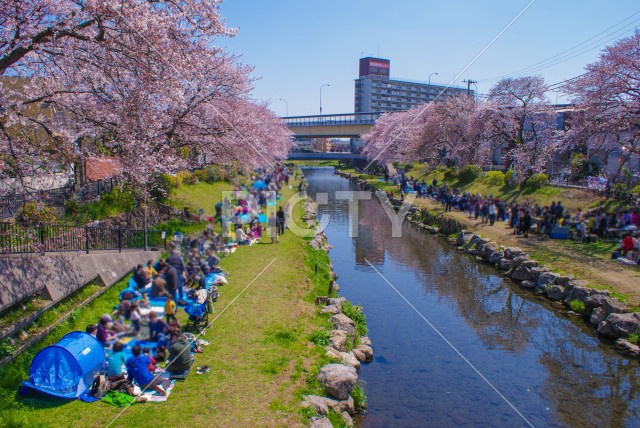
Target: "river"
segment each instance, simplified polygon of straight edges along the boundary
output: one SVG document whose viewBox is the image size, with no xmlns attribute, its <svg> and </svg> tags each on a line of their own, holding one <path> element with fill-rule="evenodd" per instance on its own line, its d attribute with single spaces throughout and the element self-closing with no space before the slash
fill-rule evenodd
<svg viewBox="0 0 640 428">
<path fill-rule="evenodd" d="M 368 412 L 355 420 L 362 427 L 435 427 L 462 426 L 485 427 L 553 426 L 572 427 L 607 427 L 640 426 L 639 401 L 639 364 L 613 351 L 612 345 L 601 342 L 582 321 L 504 279 L 491 267 L 478 264 L 441 238 L 426 234 L 405 222 L 401 237 L 391 238 L 391 223 L 376 197 L 359 203 L 358 237 L 349 237 L 349 201 L 335 198 L 335 191 L 359 190 L 356 185 L 334 174 L 332 168 L 303 168 L 309 183 L 308 193 L 314 200 L 318 192 L 328 192 L 329 202 L 318 207 L 318 217 L 331 216 L 325 231 L 332 248 L 330 255 L 344 297 L 364 307 L 375 356 L 371 364 L 363 365 L 360 373 L 368 399 Z"/>
</svg>

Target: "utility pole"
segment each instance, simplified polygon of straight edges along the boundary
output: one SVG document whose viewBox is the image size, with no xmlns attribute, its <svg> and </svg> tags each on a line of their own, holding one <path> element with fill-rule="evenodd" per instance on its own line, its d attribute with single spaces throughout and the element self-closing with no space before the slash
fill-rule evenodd
<svg viewBox="0 0 640 428">
<path fill-rule="evenodd" d="M 475 84 L 479 82 L 469 79 L 466 80 L 463 80 L 464 83 L 467 83 L 467 93 L 469 97 L 470 95 L 470 88 L 471 84 Z"/>
</svg>

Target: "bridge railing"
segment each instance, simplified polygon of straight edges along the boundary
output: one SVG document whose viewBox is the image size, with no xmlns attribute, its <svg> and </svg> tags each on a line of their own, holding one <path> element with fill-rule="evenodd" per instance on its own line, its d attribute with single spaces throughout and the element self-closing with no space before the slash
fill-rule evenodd
<svg viewBox="0 0 640 428">
<path fill-rule="evenodd" d="M 312 126 L 343 125 L 372 125 L 380 117 L 381 113 L 376 112 L 374 113 L 348 113 L 344 114 L 322 115 L 301 116 L 285 117 L 282 118 L 288 126 Z"/>
</svg>

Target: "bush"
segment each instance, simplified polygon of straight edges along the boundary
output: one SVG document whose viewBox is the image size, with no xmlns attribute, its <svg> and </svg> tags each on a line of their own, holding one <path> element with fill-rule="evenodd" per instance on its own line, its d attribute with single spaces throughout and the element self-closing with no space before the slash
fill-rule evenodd
<svg viewBox="0 0 640 428">
<path fill-rule="evenodd" d="M 366 336 L 368 332 L 366 324 L 366 319 L 362 307 L 358 305 L 354 306 L 349 301 L 342 303 L 342 310 L 344 314 L 355 322 L 355 327 L 356 333 L 359 337 Z"/>
<path fill-rule="evenodd" d="M 330 337 L 331 337 L 329 332 L 325 330 L 315 330 L 310 336 L 310 341 L 317 345 L 324 347 L 329 346 L 330 342 Z"/>
<path fill-rule="evenodd" d="M 354 406 L 357 411 L 361 411 L 367 407 L 367 400 L 365 392 L 362 386 L 356 384 L 352 390 L 351 395 L 354 401 Z"/>
<path fill-rule="evenodd" d="M 205 177 L 205 181 L 210 184 L 220 181 L 225 180 L 226 176 L 224 170 L 220 166 L 216 165 L 209 165 L 204 168 Z"/>
<path fill-rule="evenodd" d="M 106 207 L 106 211 L 115 213 L 115 214 L 123 212 L 130 212 L 134 210 L 136 206 L 136 201 L 135 196 L 131 190 L 115 187 L 107 193 L 102 194 L 101 201 Z"/>
<path fill-rule="evenodd" d="M 198 183 L 198 177 L 193 173 L 186 171 L 182 171 L 177 174 L 177 179 L 182 183 L 186 185 L 194 185 Z"/>
<path fill-rule="evenodd" d="M 526 181 L 526 188 L 533 190 L 541 189 L 547 185 L 549 181 L 549 179 L 547 175 L 543 173 L 537 173 L 529 177 Z"/>
<path fill-rule="evenodd" d="M 462 169 L 458 175 L 459 181 L 462 183 L 470 183 L 483 176 L 483 171 L 479 166 L 473 165 L 467 165 Z"/>
<path fill-rule="evenodd" d="M 150 184 L 149 189 L 150 194 L 153 199 L 159 202 L 164 202 L 173 190 L 179 188 L 180 184 L 179 180 L 177 178 L 167 174 L 156 174 L 152 179 Z"/>
<path fill-rule="evenodd" d="M 507 170 L 504 174 L 504 182 L 505 186 L 510 187 L 513 185 L 513 179 L 514 171 L 510 169 L 511 170 Z"/>
<path fill-rule="evenodd" d="M 455 180 L 458 176 L 458 172 L 456 168 L 454 167 L 450 167 L 452 168 L 447 168 L 444 173 L 444 180 Z"/>
<path fill-rule="evenodd" d="M 39 225 L 39 224 L 48 225 L 55 224 L 58 220 L 58 214 L 55 208 L 33 202 L 26 202 L 17 212 L 15 218 L 16 223 L 26 226 Z"/>
<path fill-rule="evenodd" d="M 572 311 L 577 313 L 582 314 L 585 312 L 585 303 L 579 300 L 571 300 L 569 304 L 570 308 Z"/>
<path fill-rule="evenodd" d="M 500 171 L 490 171 L 488 172 L 487 172 L 483 180 L 487 185 L 494 186 L 501 186 L 505 184 L 505 174 Z"/>
<path fill-rule="evenodd" d="M 585 154 L 579 153 L 574 153 L 571 158 L 571 173 L 574 177 L 581 178 L 587 175 L 588 171 L 587 170 L 588 164 L 587 159 Z"/>
<path fill-rule="evenodd" d="M 194 175 L 198 180 L 200 182 L 205 182 L 206 180 L 207 175 L 202 169 L 194 171 Z"/>
</svg>

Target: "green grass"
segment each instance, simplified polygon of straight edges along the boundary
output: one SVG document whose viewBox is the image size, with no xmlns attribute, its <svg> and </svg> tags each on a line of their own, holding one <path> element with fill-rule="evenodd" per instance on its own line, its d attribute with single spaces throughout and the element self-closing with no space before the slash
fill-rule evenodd
<svg viewBox="0 0 640 428">
<path fill-rule="evenodd" d="M 577 313 L 582 314 L 585 312 L 585 306 L 584 302 L 577 300 L 573 300 L 569 302 L 569 306 L 572 311 Z"/>
<path fill-rule="evenodd" d="M 113 426 L 148 426 L 150 421 L 161 421 L 162 426 L 184 426 L 187 417 L 190 426 L 222 426 L 284 426 L 299 425 L 307 417 L 299 405 L 301 395 L 310 391 L 323 394 L 316 376 L 321 366 L 333 361 L 324 357 L 325 349 L 311 344 L 308 339 L 312 332 L 327 325 L 327 317 L 319 314 L 312 298 L 319 294 L 326 294 L 328 283 L 328 256 L 323 252 L 313 252 L 306 241 L 288 232 L 281 237 L 279 244 L 259 243 L 251 247 L 242 247 L 230 257 L 222 258 L 221 267 L 229 273 L 229 284 L 219 288 L 220 297 L 211 320 L 215 319 L 204 338 L 212 343 L 203 354 L 196 355 L 196 366 L 209 365 L 213 370 L 205 376 L 192 375 L 177 385 L 167 403 L 131 406 L 117 419 Z M 76 317 L 57 328 L 43 341 L 0 371 L 0 426 L 76 426 L 80 420 L 83 426 L 106 426 L 122 410 L 103 403 L 86 404 L 79 401 L 65 401 L 31 395 L 23 397 L 17 393 L 21 381 L 27 378 L 30 361 L 39 349 L 56 341 L 71 329 L 84 329 L 87 324 L 96 322 L 100 315 L 111 310 L 124 286 L 122 281 L 78 313 Z M 294 215 L 299 219 L 302 214 L 302 203 L 295 207 Z M 285 188 L 285 198 L 293 192 Z M 313 272 L 318 261 L 318 276 Z"/>
<path fill-rule="evenodd" d="M 205 182 L 201 182 L 194 185 L 182 185 L 169 196 L 167 203 L 180 209 L 187 206 L 193 214 L 202 208 L 207 215 L 213 215 L 215 212 L 215 204 L 221 200 L 222 192 L 234 190 L 234 186 L 229 182 L 222 181 L 210 184 Z"/>
</svg>

